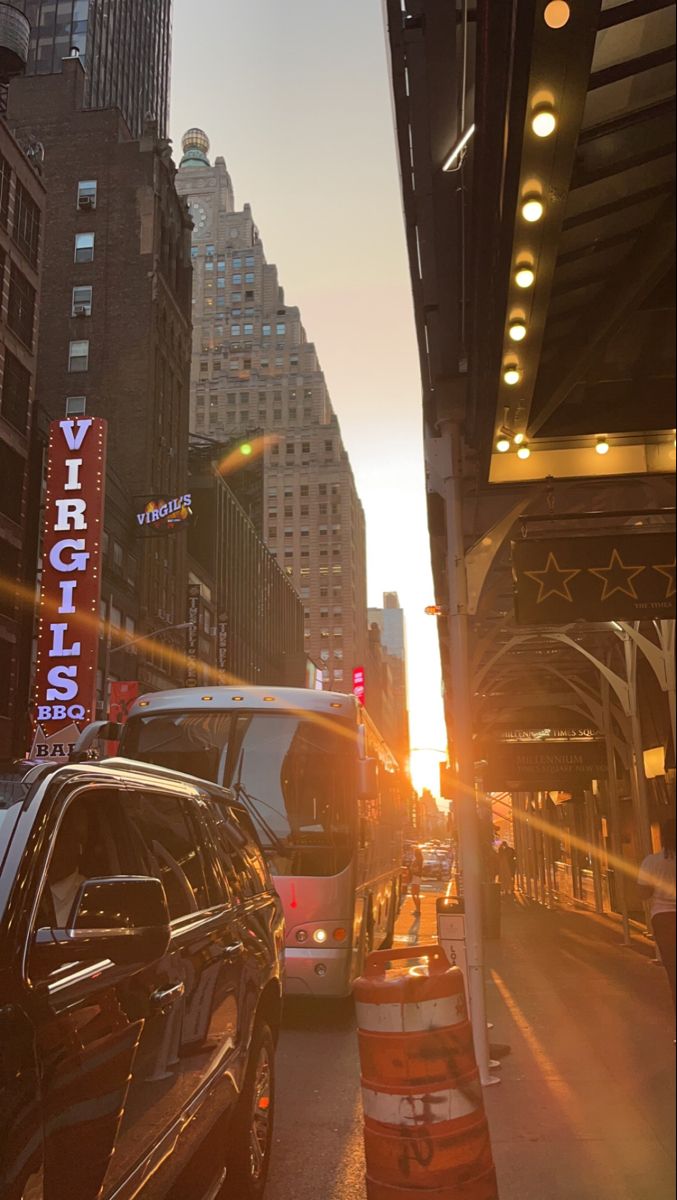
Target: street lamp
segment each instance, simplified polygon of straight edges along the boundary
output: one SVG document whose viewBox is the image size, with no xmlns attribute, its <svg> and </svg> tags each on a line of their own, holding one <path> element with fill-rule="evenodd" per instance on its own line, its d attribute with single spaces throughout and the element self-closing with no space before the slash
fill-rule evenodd
<svg viewBox="0 0 677 1200">
<path fill-rule="evenodd" d="M 191 622 L 183 622 L 183 623 L 163 628 L 137 638 L 129 642 L 122 643 L 116 647 L 110 649 L 110 626 L 108 633 L 109 647 L 107 659 L 113 654 L 123 650 L 129 650 L 134 646 L 143 642 L 149 641 L 170 632 L 188 630 L 191 626 Z"/>
</svg>

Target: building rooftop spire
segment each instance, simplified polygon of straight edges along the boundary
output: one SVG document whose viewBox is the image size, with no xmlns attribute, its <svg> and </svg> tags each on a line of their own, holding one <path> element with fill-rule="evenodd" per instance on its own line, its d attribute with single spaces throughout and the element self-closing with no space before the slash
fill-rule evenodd
<svg viewBox="0 0 677 1200">
<path fill-rule="evenodd" d="M 210 166 L 209 156 L 210 142 L 208 137 L 204 131 L 198 128 L 192 128 L 184 134 L 182 141 L 183 155 L 180 165 L 181 167 L 202 166 Z"/>
</svg>

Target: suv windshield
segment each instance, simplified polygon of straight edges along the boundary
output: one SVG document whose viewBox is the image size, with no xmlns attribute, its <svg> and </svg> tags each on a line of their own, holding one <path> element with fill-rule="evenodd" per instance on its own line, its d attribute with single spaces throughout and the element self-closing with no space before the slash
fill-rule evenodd
<svg viewBox="0 0 677 1200">
<path fill-rule="evenodd" d="M 355 845 L 357 826 L 355 771 L 357 755 L 356 740 L 347 725 L 288 714 L 256 714 L 246 713 L 182 713 L 135 718 L 127 725 L 121 749 L 124 756 L 168 767 L 231 787 L 251 813 L 274 874 L 302 876 L 332 876 L 349 866 Z"/>
</svg>

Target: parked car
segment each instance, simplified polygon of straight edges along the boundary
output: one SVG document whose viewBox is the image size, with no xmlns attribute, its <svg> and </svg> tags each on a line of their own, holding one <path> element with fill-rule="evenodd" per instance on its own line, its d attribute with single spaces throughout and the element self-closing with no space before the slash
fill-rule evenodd
<svg viewBox="0 0 677 1200">
<path fill-rule="evenodd" d="M 280 1026 L 284 938 L 282 910 L 249 817 L 229 792 L 173 772 L 111 759 L 103 764 L 22 768 L 0 774 L 0 1195 L 3 1200 L 78 1200 L 194 1198 L 260 1200 L 266 1185 L 274 1121 L 275 1050 Z"/>
<path fill-rule="evenodd" d="M 443 877 L 443 866 L 441 857 L 435 850 L 425 850 L 423 853 L 423 877 L 441 880 Z"/>
</svg>

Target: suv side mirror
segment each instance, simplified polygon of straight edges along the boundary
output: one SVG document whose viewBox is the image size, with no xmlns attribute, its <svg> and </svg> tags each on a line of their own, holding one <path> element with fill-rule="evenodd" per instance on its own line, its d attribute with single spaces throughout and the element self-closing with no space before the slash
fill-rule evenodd
<svg viewBox="0 0 677 1200">
<path fill-rule="evenodd" d="M 377 800 L 379 796 L 379 778 L 378 761 L 373 758 L 367 758 L 359 761 L 358 768 L 358 781 L 359 799 L 362 801 L 370 801 Z"/>
<path fill-rule="evenodd" d="M 123 876 L 118 877 L 91 879 L 82 885 L 78 896 L 72 927 L 67 929 L 40 929 L 35 935 L 33 949 L 41 968 L 49 972 L 69 962 L 96 962 L 106 959 L 120 965 L 148 965 L 158 960 L 167 952 L 171 936 L 169 911 L 163 885 L 157 878 Z"/>
</svg>

